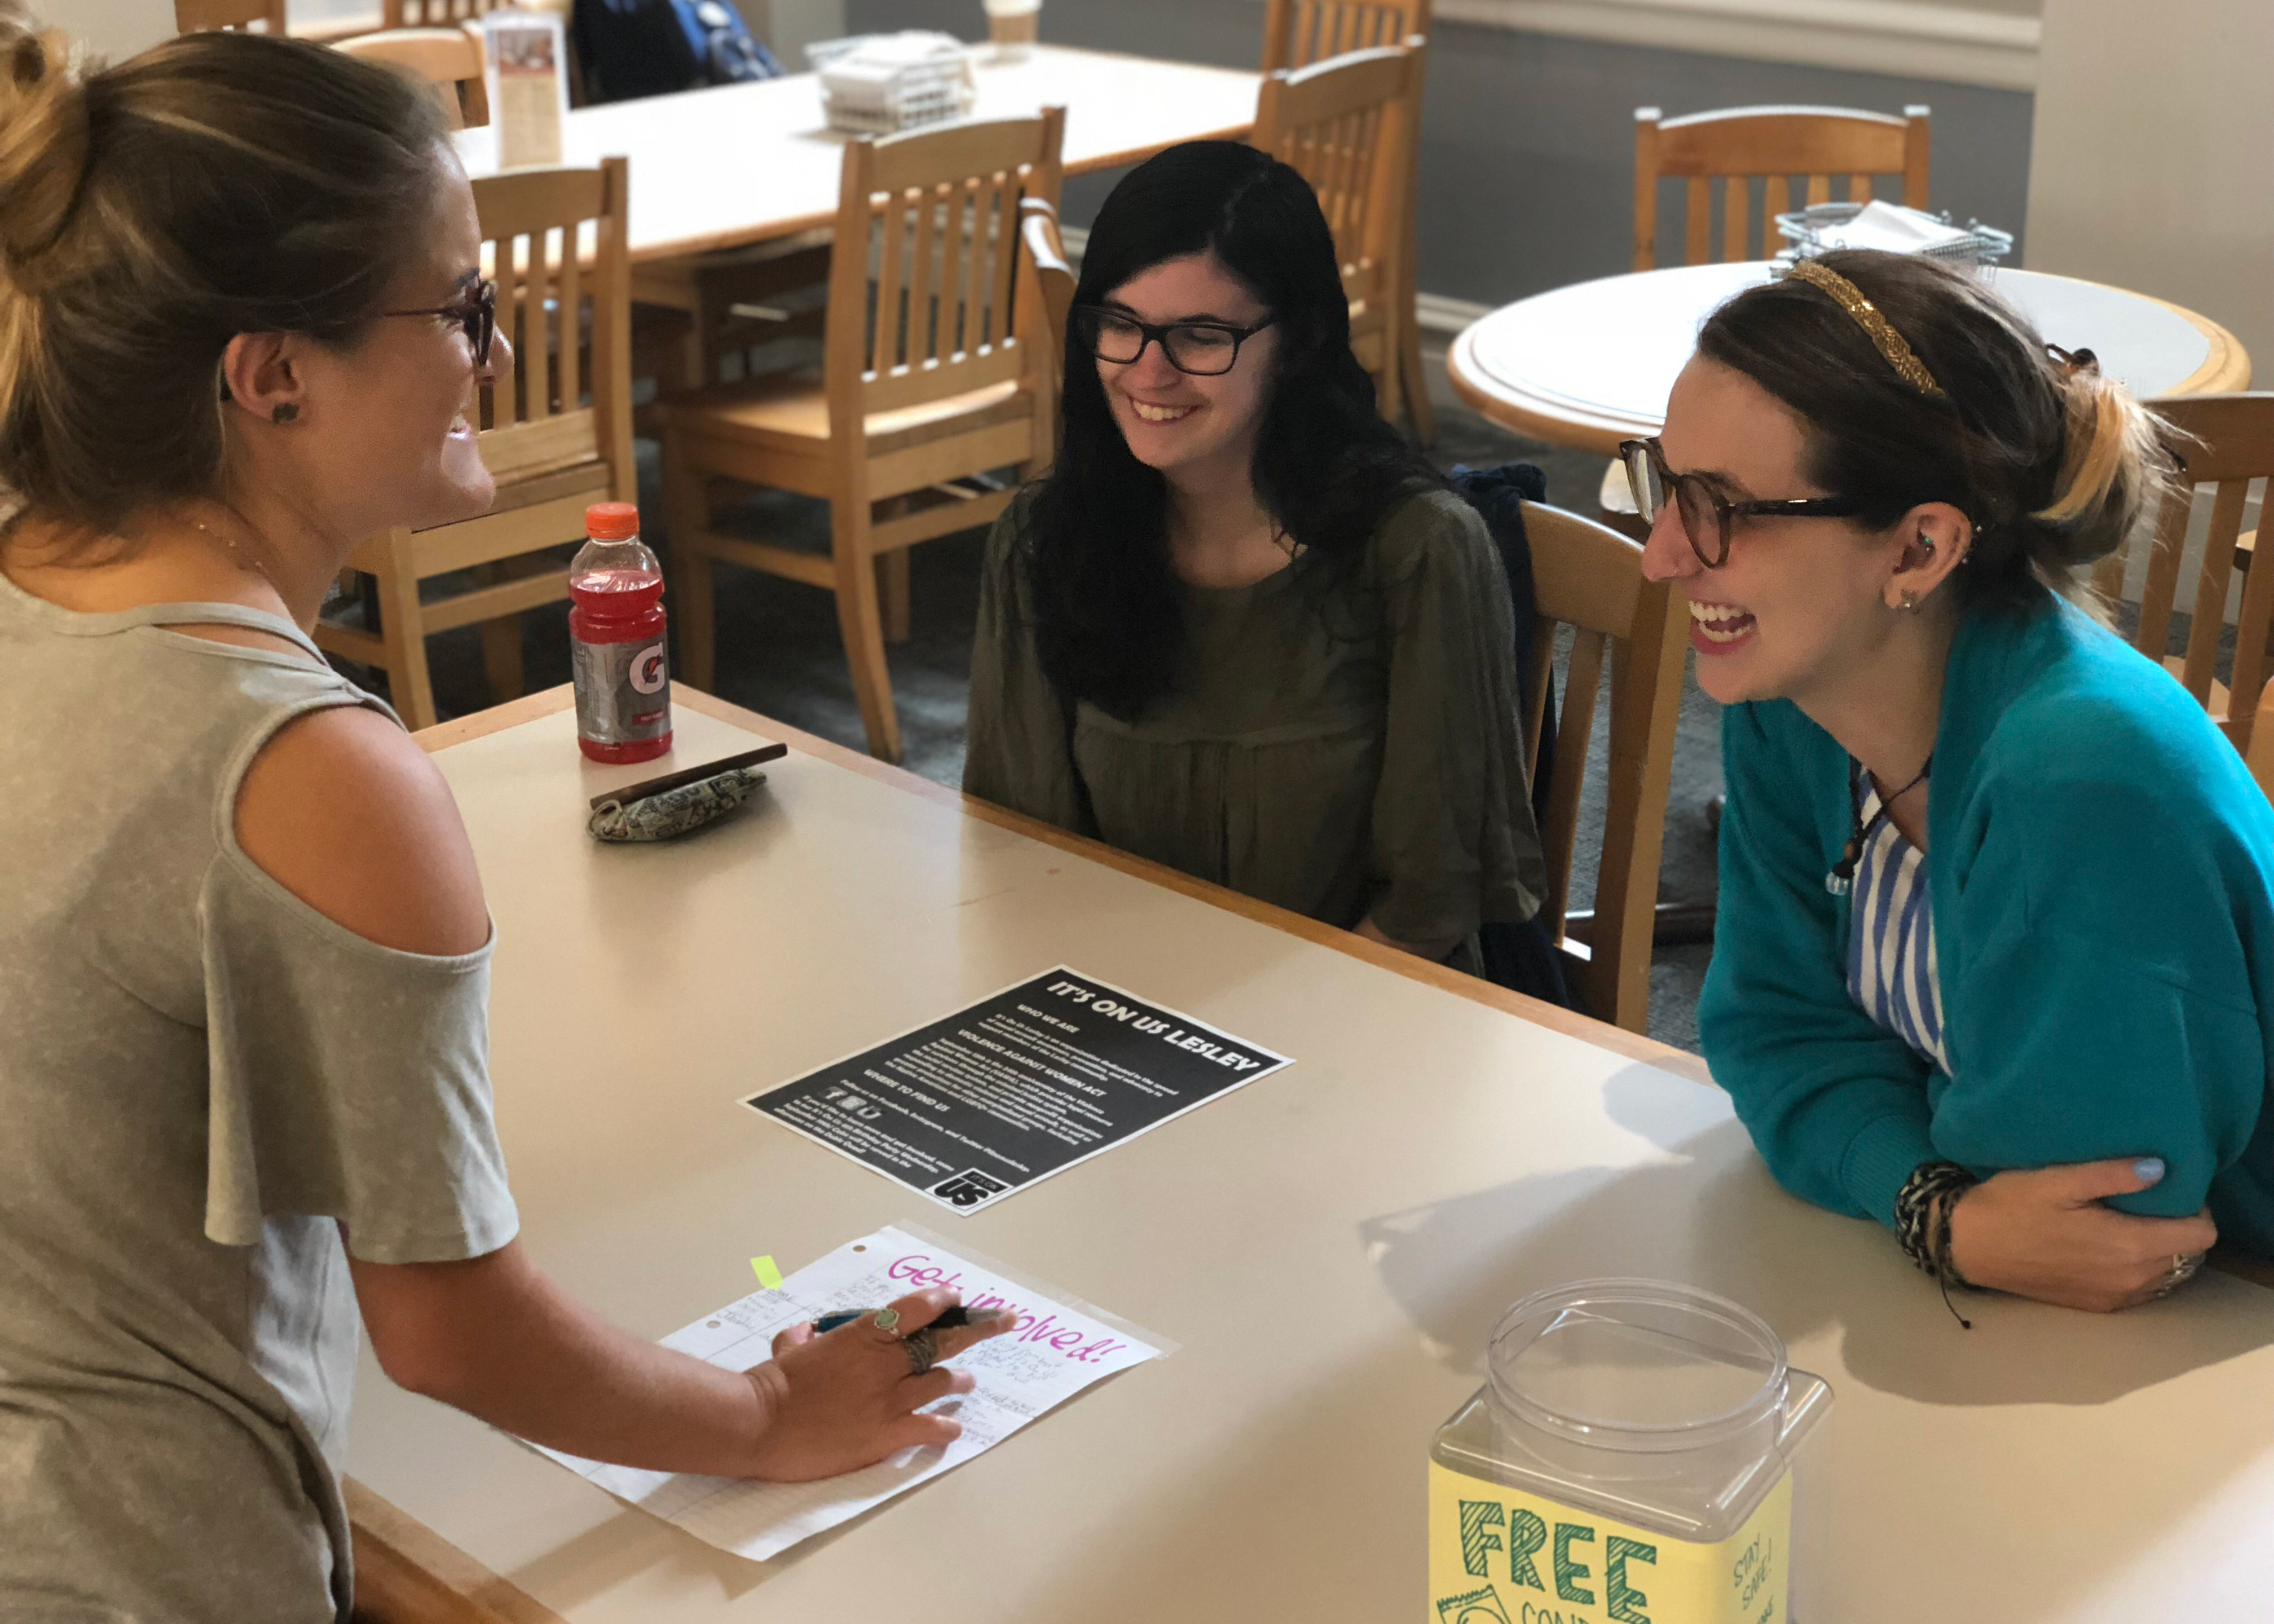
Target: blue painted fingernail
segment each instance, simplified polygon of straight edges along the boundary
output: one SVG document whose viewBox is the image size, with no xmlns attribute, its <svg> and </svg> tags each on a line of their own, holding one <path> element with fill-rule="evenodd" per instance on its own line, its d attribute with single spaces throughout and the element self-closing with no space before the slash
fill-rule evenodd
<svg viewBox="0 0 2274 1624">
<path fill-rule="evenodd" d="M 2165 1172 L 2165 1164 L 2163 1159 L 2158 1157 L 2145 1157 L 2135 1162 L 2134 1168 L 2135 1177 L 2143 1184 L 2151 1184 L 2160 1181 Z"/>
</svg>

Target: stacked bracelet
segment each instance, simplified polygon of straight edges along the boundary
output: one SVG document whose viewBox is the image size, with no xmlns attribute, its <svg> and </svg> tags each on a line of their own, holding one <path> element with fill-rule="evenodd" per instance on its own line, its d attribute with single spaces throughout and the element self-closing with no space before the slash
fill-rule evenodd
<svg viewBox="0 0 2274 1624">
<path fill-rule="evenodd" d="M 1899 1192 L 1895 1205 L 1896 1231 L 1901 1245 L 1918 1267 L 1935 1277 L 1941 1286 L 1945 1302 L 1962 1327 L 1970 1329 L 1970 1322 L 1959 1313 L 1948 1297 L 1951 1285 L 1969 1286 L 1951 1258 L 1952 1214 L 1960 1198 L 1979 1181 L 1963 1167 L 1950 1162 L 1931 1162 L 1917 1166 Z"/>
</svg>

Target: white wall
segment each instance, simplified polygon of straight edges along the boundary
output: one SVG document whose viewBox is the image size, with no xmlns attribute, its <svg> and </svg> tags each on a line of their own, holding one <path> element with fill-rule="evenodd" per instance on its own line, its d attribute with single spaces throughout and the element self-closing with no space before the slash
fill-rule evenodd
<svg viewBox="0 0 2274 1624">
<path fill-rule="evenodd" d="M 768 43 L 787 72 L 805 72 L 804 46 L 816 41 L 842 37 L 847 31 L 844 0 L 742 0 L 739 7 L 748 26 Z"/>
<path fill-rule="evenodd" d="M 2044 0 L 2029 197 L 2027 260 L 2029 268 L 2072 274 L 2142 291 L 2195 310 L 2233 330 L 2252 356 L 2261 387 L 2274 386 L 2274 4 L 2260 0 Z"/>
<path fill-rule="evenodd" d="M 64 28 L 97 53 L 113 59 L 126 57 L 175 34 L 172 0 L 33 0 L 34 9 L 47 23 Z"/>
</svg>

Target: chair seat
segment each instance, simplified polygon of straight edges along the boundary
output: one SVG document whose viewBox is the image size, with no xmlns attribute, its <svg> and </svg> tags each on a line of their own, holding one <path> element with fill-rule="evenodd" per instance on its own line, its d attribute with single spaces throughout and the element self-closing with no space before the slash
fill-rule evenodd
<svg viewBox="0 0 2274 1624">
<path fill-rule="evenodd" d="M 809 376 L 793 375 L 745 386 L 694 393 L 670 402 L 664 410 L 670 428 L 764 450 L 812 457 L 826 446 L 830 438 L 828 402 L 824 382 Z M 1033 410 L 1016 380 L 918 405 L 870 414 L 866 420 L 867 450 L 873 458 L 942 438 L 1016 421 Z"/>
</svg>

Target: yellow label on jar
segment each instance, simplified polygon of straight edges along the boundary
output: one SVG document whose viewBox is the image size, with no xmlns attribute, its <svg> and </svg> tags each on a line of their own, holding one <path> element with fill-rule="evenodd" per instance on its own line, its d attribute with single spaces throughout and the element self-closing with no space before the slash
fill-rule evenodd
<svg viewBox="0 0 2274 1624">
<path fill-rule="evenodd" d="M 1788 1605 L 1793 1480 L 1788 1471 L 1739 1530 L 1719 1544 L 1702 1544 L 1672 1538 L 1451 1470 L 1432 1460 L 1429 1470 L 1429 1624 L 1785 1624 Z"/>
</svg>

